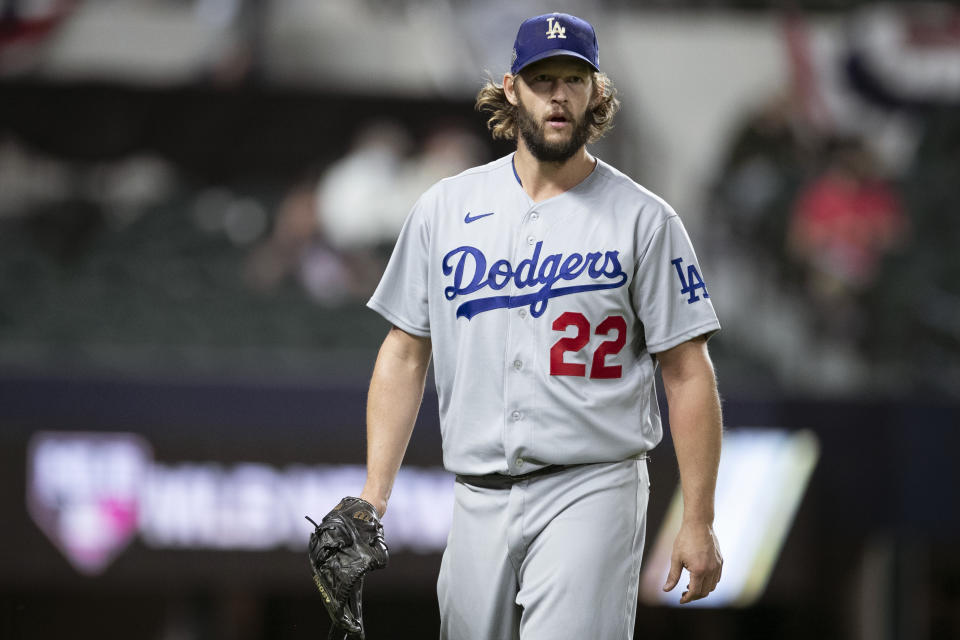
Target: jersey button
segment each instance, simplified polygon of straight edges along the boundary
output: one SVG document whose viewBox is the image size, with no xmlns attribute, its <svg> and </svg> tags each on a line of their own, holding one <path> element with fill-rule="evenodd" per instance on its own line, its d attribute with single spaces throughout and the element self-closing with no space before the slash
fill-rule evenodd
<svg viewBox="0 0 960 640">
<path fill-rule="evenodd" d="M 520 309 L 519 312 L 519 314 L 521 318 L 525 318 L 527 314 L 527 313 L 526 309 Z"/>
<path fill-rule="evenodd" d="M 517 466 L 522 466 L 525 462 L 523 458 L 522 457 L 518 457 L 515 462 Z"/>
<path fill-rule="evenodd" d="M 527 239 L 528 244 L 532 246 L 533 245 L 536 243 L 536 238 L 533 236 L 529 236 Z"/>
<path fill-rule="evenodd" d="M 531 220 L 535 221 L 539 218 L 539 214 L 535 211 L 531 213 L 530 218 Z"/>
<path fill-rule="evenodd" d="M 513 362 L 513 367 L 518 370 L 522 368 L 522 364 L 523 364 L 521 360 L 518 359 Z"/>
<path fill-rule="evenodd" d="M 519 411 L 513 411 L 511 415 L 513 420 L 517 421 L 521 420 L 523 414 Z"/>
</svg>

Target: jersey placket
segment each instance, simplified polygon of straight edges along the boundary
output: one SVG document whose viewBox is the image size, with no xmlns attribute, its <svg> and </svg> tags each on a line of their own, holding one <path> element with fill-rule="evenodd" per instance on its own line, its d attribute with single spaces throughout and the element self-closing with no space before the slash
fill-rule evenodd
<svg viewBox="0 0 960 640">
<path fill-rule="evenodd" d="M 504 354 L 505 380 L 505 416 L 504 445 L 509 473 L 520 474 L 531 471 L 531 461 L 524 457 L 529 456 L 539 416 L 535 406 L 536 392 L 534 363 L 538 360 L 535 351 L 537 347 L 535 327 L 538 318 L 532 317 L 529 305 L 508 310 L 506 350 Z M 523 216 L 515 237 L 512 263 L 518 271 L 522 262 L 531 258 L 537 243 L 542 240 L 541 213 L 534 204 Z M 511 297 L 532 293 L 535 289 L 518 287 L 516 275 L 509 284 Z M 531 277 L 536 278 L 535 265 L 531 265 Z"/>
</svg>

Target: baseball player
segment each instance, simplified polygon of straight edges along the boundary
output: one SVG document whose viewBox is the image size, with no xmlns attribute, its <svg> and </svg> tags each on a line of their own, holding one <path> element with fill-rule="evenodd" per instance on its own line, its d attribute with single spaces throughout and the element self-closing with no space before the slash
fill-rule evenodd
<svg viewBox="0 0 960 640">
<path fill-rule="evenodd" d="M 523 21 L 517 34 L 510 71 L 481 90 L 476 104 L 489 112 L 492 135 L 516 140 L 516 153 L 434 184 L 413 206 L 381 282 L 368 304 L 393 325 L 379 352 L 369 391 L 367 480 L 360 497 L 383 515 L 418 412 L 431 354 L 438 395 L 445 467 L 457 476 L 453 522 L 438 581 L 442 639 L 483 639 L 632 638 L 648 498 L 647 454 L 663 435 L 653 379 L 661 367 L 681 477 L 684 512 L 664 590 L 673 589 L 686 567 L 690 580 L 679 601 L 685 603 L 708 595 L 720 578 L 722 559 L 712 527 L 714 494 L 721 439 L 721 415 L 715 379 L 705 340 L 720 328 L 691 243 L 678 217 L 668 204 L 586 150 L 585 144 L 605 133 L 618 106 L 610 79 L 599 71 L 598 43 L 592 25 L 576 17 L 556 12 Z"/>
</svg>

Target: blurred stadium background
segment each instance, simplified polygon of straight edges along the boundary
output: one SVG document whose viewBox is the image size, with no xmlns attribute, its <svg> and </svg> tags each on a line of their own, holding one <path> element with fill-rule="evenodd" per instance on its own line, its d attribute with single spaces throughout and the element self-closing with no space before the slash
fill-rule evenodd
<svg viewBox="0 0 960 640">
<path fill-rule="evenodd" d="M 485 73 L 502 74 L 519 20 L 554 9 L 583 15 L 599 29 L 602 64 L 617 84 L 624 104 L 614 133 L 592 149 L 675 205 L 693 237 L 724 330 L 712 343 L 730 432 L 805 444 L 810 477 L 758 446 L 735 448 L 738 484 L 724 494 L 720 510 L 740 508 L 748 527 L 723 543 L 731 573 L 762 547 L 770 566 L 753 577 L 753 596 L 689 610 L 648 598 L 640 604 L 637 638 L 960 638 L 960 311 L 960 11 L 951 4 L 797 0 L 506 1 L 430 0 L 0 0 L 0 494 L 5 523 L 0 562 L 0 638 L 313 639 L 326 634 L 326 618 L 306 569 L 307 514 L 322 515 L 341 495 L 361 488 L 364 390 L 386 323 L 364 308 L 404 216 L 419 193 L 437 179 L 510 151 L 491 143 L 472 101 Z M 429 391 L 386 524 L 392 566 L 367 580 L 369 638 L 436 638 L 438 624 L 434 589 L 451 482 L 440 470 L 436 401 Z M 676 476 L 669 435 L 653 456 L 648 556 L 668 518 Z M 737 542 L 769 528 L 772 538 L 756 545 Z"/>
</svg>

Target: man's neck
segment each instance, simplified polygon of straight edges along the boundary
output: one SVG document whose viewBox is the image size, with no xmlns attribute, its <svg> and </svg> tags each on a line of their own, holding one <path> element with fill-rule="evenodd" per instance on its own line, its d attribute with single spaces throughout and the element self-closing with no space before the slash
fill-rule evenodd
<svg viewBox="0 0 960 640">
<path fill-rule="evenodd" d="M 596 159 L 582 147 L 569 159 L 561 163 L 540 161 L 533 156 L 521 138 L 520 138 L 514 160 L 516 171 L 521 181 L 523 189 L 534 202 L 540 202 L 570 190 L 588 177 L 596 165 Z"/>
</svg>

